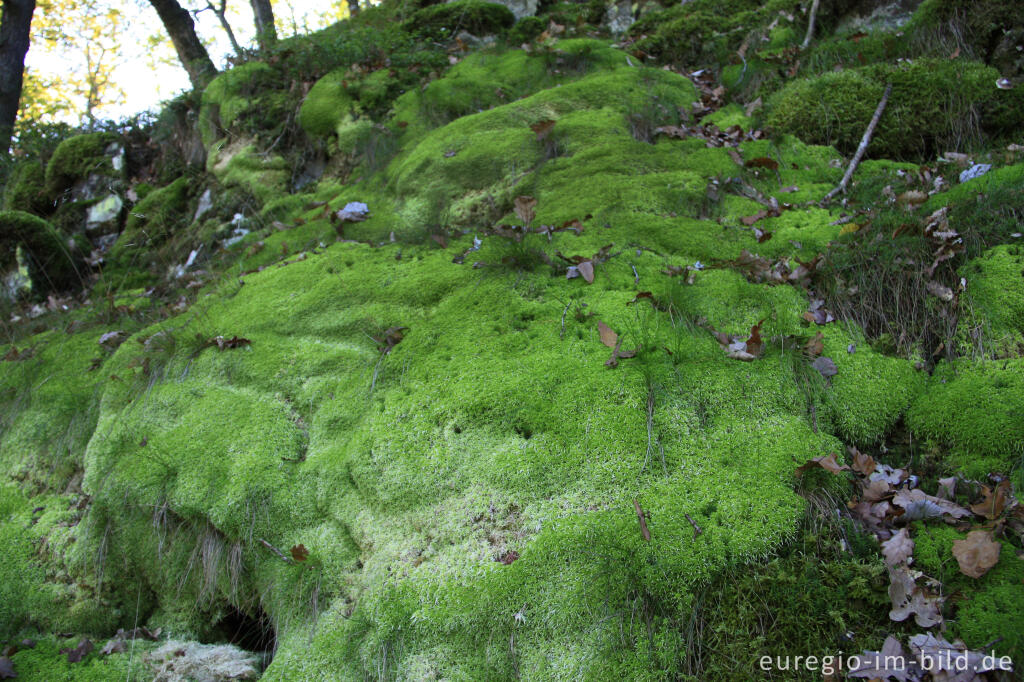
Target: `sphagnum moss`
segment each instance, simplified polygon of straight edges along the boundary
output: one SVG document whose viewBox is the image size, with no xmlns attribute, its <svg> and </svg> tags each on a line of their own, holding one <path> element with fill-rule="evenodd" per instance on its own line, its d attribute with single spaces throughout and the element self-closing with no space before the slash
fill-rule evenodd
<svg viewBox="0 0 1024 682">
<path fill-rule="evenodd" d="M 929 380 L 908 361 L 873 350 L 855 327 L 824 326 L 824 348 L 840 373 L 810 390 L 801 385 L 794 365 L 807 360 L 791 345 L 818 332 L 803 319 L 808 297 L 796 287 L 753 284 L 728 265 L 745 249 L 776 259 L 812 257 L 839 234 L 825 209 L 791 210 L 761 224 L 775 236 L 762 244 L 741 220 L 761 205 L 735 193 L 709 200 L 708 183 L 734 177 L 768 195 L 794 185 L 793 202 L 815 200 L 835 181 L 837 152 L 788 137 L 743 143 L 742 158 L 773 157 L 778 175 L 738 167 L 727 151 L 697 140 L 637 139 L 637 126 L 678 125 L 697 97 L 691 82 L 675 73 L 647 68 L 599 41 L 566 41 L 548 49 L 475 54 L 422 90 L 401 95 L 381 118 L 398 145 L 380 173 L 361 160 L 349 181 L 325 179 L 310 196 L 329 203 L 314 208 L 286 194 L 288 167 L 282 158 L 261 156 L 255 137 L 217 138 L 255 105 L 248 77 L 265 78 L 263 65 L 246 66 L 218 77 L 204 98 L 203 129 L 215 178 L 253 193 L 285 230 L 263 228 L 223 257 L 239 259 L 232 283 L 205 288 L 189 311 L 141 329 L 88 373 L 99 330 L 40 338 L 37 356 L 13 364 L 0 380 L 0 399 L 17 403 L 17 415 L 0 438 L 0 455 L 41 482 L 41 463 L 61 474 L 37 535 L 22 532 L 28 500 L 0 503 L 0 539 L 15 549 L 43 536 L 67 548 L 64 570 L 98 589 L 60 612 L 58 622 L 99 629 L 149 622 L 192 637 L 210 637 L 227 613 L 270 618 L 279 644 L 265 678 L 656 679 L 689 675 L 690 624 L 709 611 L 709 594 L 727 602 L 729 577 L 756 562 L 780 605 L 790 584 L 804 604 L 822 604 L 823 590 L 807 588 L 805 501 L 794 490 L 793 468 L 807 459 L 882 440 L 900 419 L 932 444 L 953 447 L 948 463 L 976 473 L 988 465 L 1011 466 L 1001 445 L 1012 447 L 1012 398 L 977 415 L 976 392 L 1013 389 L 1015 363 L 944 368 Z M 865 622 L 864 648 L 877 647 L 877 622 L 847 612 L 877 597 L 878 558 L 836 556 L 820 563 L 822 585 L 856 581 L 841 609 L 803 625 L 788 612 L 779 645 L 828 649 L 850 621 Z M 493 222 L 515 222 L 512 199 L 522 193 L 538 198 L 535 225 L 581 220 L 583 231 L 538 238 L 548 257 L 591 255 L 611 244 L 590 285 L 543 264 L 531 269 L 497 260 Z M 317 136 L 337 134 L 351 103 L 323 82 L 312 90 L 302 122 Z M 767 352 L 753 363 L 731 360 L 697 319 L 728 333 L 745 334 L 762 319 Z M 665 265 L 692 265 L 703 261 L 691 284 L 674 279 L 671 311 L 631 304 L 639 291 L 662 291 Z M 1006 269 L 982 266 L 976 314 L 1001 329 L 1014 324 L 1012 315 L 998 315 L 991 291 Z M 367 202 L 371 218 L 343 226 L 344 237 L 368 242 L 333 244 L 337 231 L 324 216 L 351 201 Z M 639 355 L 609 369 L 596 321 L 613 327 Z M 755 608 L 729 621 L 730 635 L 757 634 Z M 990 622 L 965 609 L 964 636 L 976 638 L 989 631 Z M 57 509 L 87 498 L 87 514 L 64 526 Z M 717 661 L 708 674 L 731 680 L 754 669 Z M 29 462 L 21 450 L 50 442 L 69 448 Z M 383 353 L 377 337 L 391 327 L 405 327 L 401 341 Z M 221 350 L 205 342 L 216 336 L 246 338 L 250 343 Z M 486 243 L 460 266 L 451 262 L 476 236 Z M 29 557 L 0 571 L 39 576 Z M 983 604 L 1012 604 L 996 581 Z M 452 244 L 443 250 L 425 235 L 446 227 Z M 553 120 L 550 145 L 529 126 Z M 101 598 L 112 605 L 106 626 L 96 616 Z M 753 644 L 728 648 L 742 658 L 761 651 Z M 994 429 L 1011 435 L 1000 445 L 987 438 Z M 742 121 L 735 107 L 716 120 Z M 646 512 L 644 539 L 634 504 Z M 824 531 L 814 542 L 839 542 Z"/>
</svg>

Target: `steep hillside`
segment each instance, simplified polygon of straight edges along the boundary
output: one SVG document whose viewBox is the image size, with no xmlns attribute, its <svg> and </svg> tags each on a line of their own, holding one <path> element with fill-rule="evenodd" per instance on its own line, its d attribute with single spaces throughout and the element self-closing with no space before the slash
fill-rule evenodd
<svg viewBox="0 0 1024 682">
<path fill-rule="evenodd" d="M 543 3 L 534 9 L 460 0 L 440 5 L 387 4 L 223 73 L 203 92 L 173 101 L 150 127 L 79 134 L 8 174 L 0 225 L 8 349 L 0 365 L 0 639 L 20 680 L 202 675 L 198 642 L 223 644 L 220 679 L 261 674 L 263 679 L 821 679 L 821 668 L 767 672 L 761 658 L 880 650 L 888 634 L 905 643 L 925 632 L 1024 661 L 1023 510 L 1012 496 L 1024 483 L 1024 125 L 1024 65 L 1002 46 L 1024 18 L 993 1 L 967 17 L 956 0 L 892 5 L 823 1 L 814 40 L 803 50 L 809 3 L 696 0 L 680 6 Z M 891 97 L 847 194 L 821 202 L 839 182 L 888 84 Z M 961 558 L 981 532 L 999 560 Z M 87 637 L 98 651 L 71 650 Z"/>
</svg>

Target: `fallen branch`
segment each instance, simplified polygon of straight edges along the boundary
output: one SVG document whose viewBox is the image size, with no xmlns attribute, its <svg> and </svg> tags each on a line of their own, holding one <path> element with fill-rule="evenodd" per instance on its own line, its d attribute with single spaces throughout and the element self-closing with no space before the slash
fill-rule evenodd
<svg viewBox="0 0 1024 682">
<path fill-rule="evenodd" d="M 820 203 L 825 206 L 836 194 L 845 193 L 855 171 L 861 161 L 877 125 L 886 107 L 893 85 L 889 83 L 877 108 L 845 173 L 839 185 L 827 194 Z"/>
<path fill-rule="evenodd" d="M 801 50 L 806 50 L 812 40 L 815 28 L 816 18 L 820 3 L 820 0 L 813 0 L 810 12 L 808 27 L 803 43 L 801 45 Z"/>
<path fill-rule="evenodd" d="M 646 523 L 645 513 L 638 500 L 634 498 L 633 500 L 636 512 L 638 516 L 640 526 L 642 535 L 645 541 L 650 542 L 651 538 L 651 535 Z"/>
<path fill-rule="evenodd" d="M 283 561 L 290 564 L 295 563 L 292 559 L 288 557 L 280 550 L 263 538 L 256 539 L 266 548 L 276 555 L 279 558 Z"/>
</svg>

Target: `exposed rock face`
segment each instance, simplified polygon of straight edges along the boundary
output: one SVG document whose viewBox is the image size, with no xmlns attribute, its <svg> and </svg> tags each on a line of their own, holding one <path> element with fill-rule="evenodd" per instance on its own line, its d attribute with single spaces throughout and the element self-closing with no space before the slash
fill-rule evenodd
<svg viewBox="0 0 1024 682">
<path fill-rule="evenodd" d="M 605 15 L 603 25 L 614 35 L 620 35 L 626 32 L 635 21 L 632 11 L 632 3 L 628 0 L 620 0 L 620 1 L 610 5 Z"/>
<path fill-rule="evenodd" d="M 120 222 L 124 201 L 118 194 L 110 194 L 89 207 L 86 218 L 85 228 L 90 237 L 95 237 L 101 235 L 115 233 L 120 230 Z"/>
<path fill-rule="evenodd" d="M 538 0 L 493 0 L 498 4 L 504 5 L 513 13 L 517 21 L 525 17 L 536 15 L 538 6 Z"/>
</svg>

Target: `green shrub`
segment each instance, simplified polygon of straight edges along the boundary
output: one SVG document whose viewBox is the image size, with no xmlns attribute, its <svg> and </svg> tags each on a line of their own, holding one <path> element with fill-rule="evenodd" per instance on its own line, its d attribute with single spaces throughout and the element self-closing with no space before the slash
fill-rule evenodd
<svg viewBox="0 0 1024 682">
<path fill-rule="evenodd" d="M 546 27 L 544 20 L 536 16 L 529 16 L 520 19 L 510 31 L 508 35 L 508 42 L 512 45 L 519 45 L 532 41 L 544 31 Z"/>
</svg>

